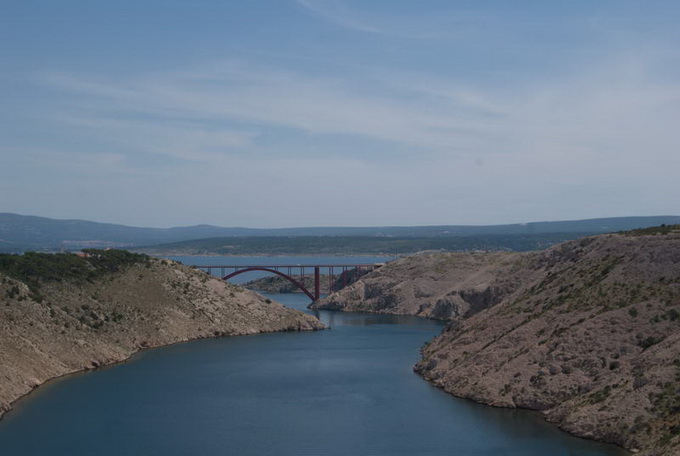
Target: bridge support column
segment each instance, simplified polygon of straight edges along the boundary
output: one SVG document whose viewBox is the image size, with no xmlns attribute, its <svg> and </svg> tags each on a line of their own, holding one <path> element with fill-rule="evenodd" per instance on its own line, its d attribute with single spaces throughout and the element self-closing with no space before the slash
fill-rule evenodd
<svg viewBox="0 0 680 456">
<path fill-rule="evenodd" d="M 320 299 L 320 268 L 317 266 L 315 266 L 314 271 L 314 299 L 315 301 Z"/>
</svg>

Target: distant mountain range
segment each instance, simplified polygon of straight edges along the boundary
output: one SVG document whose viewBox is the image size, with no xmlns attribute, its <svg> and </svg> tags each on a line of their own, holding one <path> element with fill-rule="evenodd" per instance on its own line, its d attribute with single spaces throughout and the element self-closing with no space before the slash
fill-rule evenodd
<svg viewBox="0 0 680 456">
<path fill-rule="evenodd" d="M 146 228 L 79 220 L 59 220 L 41 217 L 20 215 L 11 213 L 0 213 L 0 252 L 21 252 L 31 250 L 75 250 L 88 247 L 119 247 L 127 248 L 175 243 L 209 238 L 290 237 L 315 237 L 326 236 L 392 238 L 432 238 L 498 236 L 561 235 L 556 237 L 562 239 L 591 234 L 595 234 L 667 224 L 680 224 L 680 216 L 620 217 L 572 221 L 538 222 L 518 224 L 472 226 L 462 225 L 395 227 L 313 227 L 266 229 L 218 227 L 207 225 L 167 228 Z"/>
</svg>

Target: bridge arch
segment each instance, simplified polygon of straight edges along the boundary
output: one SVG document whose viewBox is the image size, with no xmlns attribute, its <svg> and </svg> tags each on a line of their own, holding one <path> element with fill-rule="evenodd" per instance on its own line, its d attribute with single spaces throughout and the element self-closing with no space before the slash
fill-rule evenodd
<svg viewBox="0 0 680 456">
<path fill-rule="evenodd" d="M 227 281 L 229 279 L 243 273 L 254 271 L 260 271 L 269 272 L 277 275 L 284 278 L 295 285 L 313 301 L 316 301 L 319 297 L 311 293 L 301 282 L 290 276 L 282 272 L 275 269 L 264 267 L 254 266 L 240 269 L 223 277 L 223 280 Z"/>
</svg>

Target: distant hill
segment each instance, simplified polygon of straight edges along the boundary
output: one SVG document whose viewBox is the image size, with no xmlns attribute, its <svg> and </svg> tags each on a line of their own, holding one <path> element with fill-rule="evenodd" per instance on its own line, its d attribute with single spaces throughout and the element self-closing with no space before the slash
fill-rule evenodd
<svg viewBox="0 0 680 456">
<path fill-rule="evenodd" d="M 470 251 L 477 250 L 490 251 L 505 250 L 518 251 L 541 250 L 564 241 L 586 236 L 590 233 L 540 233 L 538 234 L 521 234 L 462 236 L 398 237 L 372 236 L 324 236 L 230 237 L 210 238 L 144 247 L 133 248 L 133 250 L 153 255 L 168 256 L 213 255 L 401 255 L 424 251 Z"/>
<path fill-rule="evenodd" d="M 29 250 L 41 250 L 78 249 L 86 247 L 127 247 L 172 242 L 218 236 L 252 236 L 257 230 L 242 228 L 223 228 L 206 225 L 163 229 L 159 228 L 145 228 L 80 220 L 59 220 L 41 217 L 20 215 L 9 213 L 0 213 L 0 252 L 17 252 Z"/>
<path fill-rule="evenodd" d="M 0 212 L 0 252 L 19 252 L 31 250 L 53 251 L 62 249 L 75 250 L 82 248 L 123 247 L 128 248 L 173 243 L 210 238 L 245 238 L 258 237 L 279 238 L 292 237 L 347 236 L 369 238 L 391 238 L 393 244 L 400 239 L 408 239 L 412 243 L 425 243 L 414 239 L 472 237 L 473 243 L 496 243 L 500 240 L 495 236 L 519 236 L 512 241 L 526 243 L 527 236 L 538 236 L 533 242 L 543 243 L 542 236 L 548 238 L 549 245 L 583 235 L 642 228 L 664 224 L 680 224 L 680 216 L 626 217 L 594 219 L 574 221 L 538 222 L 515 224 L 477 226 L 459 225 L 396 227 L 323 227 L 260 229 L 233 227 L 229 228 L 204 225 L 168 228 L 146 228 L 79 220 L 62 220 Z M 221 240 L 217 244 L 229 245 L 234 243 Z M 456 243 L 451 240 L 444 240 L 439 243 Z M 449 248 L 433 245 L 425 248 Z M 473 239 L 488 235 L 490 239 Z M 279 240 L 261 242 L 284 242 Z"/>
</svg>

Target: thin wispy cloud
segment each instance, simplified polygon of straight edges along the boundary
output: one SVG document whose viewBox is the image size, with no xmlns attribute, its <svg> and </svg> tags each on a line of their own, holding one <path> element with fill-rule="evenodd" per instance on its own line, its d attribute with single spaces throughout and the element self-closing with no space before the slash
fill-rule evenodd
<svg viewBox="0 0 680 456">
<path fill-rule="evenodd" d="M 0 203 L 5 210 L 150 225 L 202 223 L 250 226 L 485 223 L 680 212 L 674 190 L 680 155 L 676 151 L 680 138 L 680 37 L 672 19 L 680 16 L 669 4 L 664 13 L 624 0 L 585 7 L 548 3 L 508 6 L 502 2 L 432 3 L 296 0 L 272 3 L 266 11 L 250 2 L 220 3 L 213 15 L 187 20 L 170 7 L 165 17 L 141 17 L 122 35 L 86 11 L 69 9 L 67 15 L 24 24 L 12 32 L 12 22 L 5 22 L 9 34 L 35 36 L 35 42 L 23 42 L 31 52 L 7 55 L 0 98 L 7 109 L 0 112 Z M 292 209 L 289 196 L 304 193 L 304 210 Z M 98 26 L 102 33 L 91 36 L 82 24 Z M 59 35 L 56 24 L 68 25 L 71 35 Z M 337 195 L 328 210 L 329 189 Z M 42 186 L 24 187 L 35 178 Z M 155 21 L 168 27 L 148 28 Z M 115 212 L 97 208 L 103 202 Z"/>
<path fill-rule="evenodd" d="M 352 10 L 346 3 L 340 0 L 296 0 L 297 3 L 317 15 L 327 20 L 340 26 L 359 31 L 378 34 L 383 33 L 383 30 L 374 24 L 359 16 L 357 12 Z"/>
<path fill-rule="evenodd" d="M 333 79 L 313 78 L 270 69 L 265 78 L 250 72 L 241 66 L 238 79 L 218 71 L 197 73 L 193 77 L 180 73 L 159 74 L 152 84 L 145 78 L 120 82 L 104 81 L 81 75 L 46 77 L 45 83 L 78 95 L 69 117 L 60 112 L 56 119 L 111 132 L 115 136 L 145 143 L 143 136 L 158 142 L 152 147 L 156 152 L 197 159 L 204 153 L 251 146 L 267 126 L 289 128 L 304 133 L 320 135 L 346 134 L 416 147 L 426 154 L 464 154 L 472 151 L 478 154 L 528 153 L 533 148 L 525 144 L 559 141 L 561 148 L 572 143 L 577 150 L 587 144 L 594 154 L 607 154 L 602 144 L 623 143 L 622 138 L 643 137 L 655 144 L 669 144 L 679 138 L 666 119 L 678 117 L 676 103 L 680 87 L 642 78 L 638 73 L 628 81 L 622 68 L 616 81 L 598 71 L 590 71 L 526 88 L 513 88 L 511 92 L 483 91 L 458 85 L 430 84 L 425 74 L 416 82 L 411 74 L 408 82 L 395 84 L 395 93 L 369 96 Z M 229 122 L 248 124 L 247 131 L 234 131 Z M 144 118 L 121 120 L 120 116 L 132 117 L 141 112 Z M 212 121 L 210 130 L 199 122 Z M 211 85 L 201 84 L 202 80 L 211 80 Z M 120 136 L 137 130 L 138 134 Z"/>
<path fill-rule="evenodd" d="M 214 82 L 207 88 L 199 82 L 169 73 L 149 85 L 145 81 L 104 82 L 77 75 L 46 79 L 45 83 L 78 95 L 79 102 L 71 116 L 84 115 L 83 122 L 92 122 L 94 116 L 102 126 L 106 122 L 107 112 L 120 110 L 130 113 L 145 113 L 147 120 L 134 120 L 137 125 L 152 122 L 166 122 L 169 117 L 183 118 L 195 121 L 204 120 L 222 121 L 237 120 L 291 128 L 314 134 L 348 134 L 430 148 L 443 147 L 454 147 L 469 140 L 475 140 L 475 129 L 479 128 L 474 119 L 457 116 L 456 111 L 445 104 L 430 113 L 431 108 L 417 108 L 388 97 L 367 96 L 333 80 L 311 79 L 302 75 L 292 79 L 278 78 L 262 81 L 255 76 L 246 82 L 234 81 L 229 76 L 219 79 L 219 73 L 208 76 Z M 109 119 L 110 127 L 120 126 L 119 119 Z M 90 96 L 89 104 L 83 100 Z"/>
<path fill-rule="evenodd" d="M 498 30 L 505 28 L 501 17 L 481 11 L 477 8 L 463 10 L 450 6 L 433 10 L 416 6 L 406 15 L 399 12 L 400 6 L 395 4 L 394 9 L 382 10 L 377 15 L 371 8 L 372 4 L 368 2 L 353 2 L 345 0 L 295 0 L 296 3 L 320 19 L 346 29 L 386 37 L 403 38 L 419 40 L 452 40 L 456 41 L 471 40 L 486 40 L 497 35 Z"/>
<path fill-rule="evenodd" d="M 72 127 L 89 130 L 96 133 L 100 140 L 108 139 L 112 147 L 118 147 L 128 151 L 132 151 L 169 156 L 184 160 L 200 161 L 213 160 L 222 155 L 228 155 L 251 145 L 255 134 L 216 126 L 209 128 L 202 124 L 167 119 L 161 116 L 147 116 L 143 119 L 120 119 L 121 112 L 115 117 L 110 117 L 110 113 L 94 111 L 86 108 L 83 112 L 75 113 L 71 116 L 60 116 L 57 120 Z"/>
</svg>

